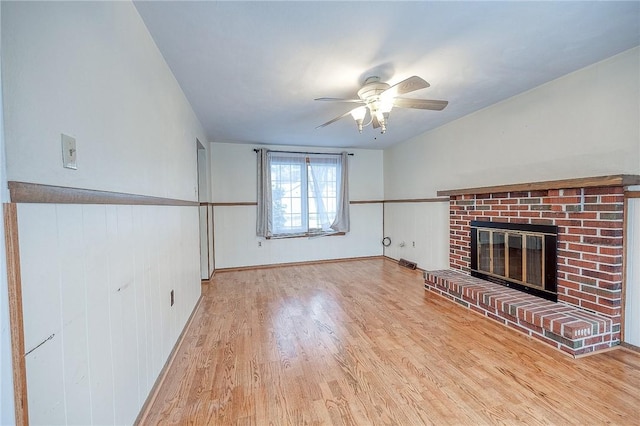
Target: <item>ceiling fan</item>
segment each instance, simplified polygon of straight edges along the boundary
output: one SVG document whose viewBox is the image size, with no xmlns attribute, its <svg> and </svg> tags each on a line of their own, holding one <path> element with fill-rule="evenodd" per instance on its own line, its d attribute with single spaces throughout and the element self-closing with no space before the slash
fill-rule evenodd
<svg viewBox="0 0 640 426">
<path fill-rule="evenodd" d="M 386 83 L 381 82 L 379 77 L 373 76 L 367 78 L 362 87 L 357 93 L 359 99 L 323 98 L 316 98 L 317 101 L 330 101 L 363 104 L 317 127 L 321 128 L 333 123 L 351 114 L 356 123 L 361 134 L 363 127 L 372 124 L 374 128 L 380 128 L 383 134 L 386 130 L 389 114 L 393 107 L 433 110 L 440 111 L 448 105 L 448 101 L 405 98 L 397 96 L 429 87 L 429 83 L 417 76 L 410 77 L 392 86 Z M 370 118 L 367 123 L 363 124 L 368 112 Z"/>
</svg>

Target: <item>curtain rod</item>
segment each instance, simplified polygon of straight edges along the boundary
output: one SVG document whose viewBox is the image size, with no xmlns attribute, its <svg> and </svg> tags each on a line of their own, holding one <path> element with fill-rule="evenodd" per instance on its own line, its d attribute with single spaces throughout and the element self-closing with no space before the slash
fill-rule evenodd
<svg viewBox="0 0 640 426">
<path fill-rule="evenodd" d="M 311 152 L 291 151 L 286 151 L 268 150 L 268 152 L 284 153 L 295 154 L 302 154 L 323 155 L 341 155 L 341 153 L 337 153 L 317 152 Z M 259 149 L 253 149 L 254 152 L 259 152 Z M 349 156 L 354 156 L 354 153 L 348 153 Z"/>
</svg>

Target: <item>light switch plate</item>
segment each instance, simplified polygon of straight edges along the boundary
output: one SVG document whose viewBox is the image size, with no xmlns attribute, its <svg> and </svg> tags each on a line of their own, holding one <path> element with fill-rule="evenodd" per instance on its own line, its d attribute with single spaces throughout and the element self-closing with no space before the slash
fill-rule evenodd
<svg viewBox="0 0 640 426">
<path fill-rule="evenodd" d="M 72 137 L 61 133 L 62 148 L 63 160 L 63 167 L 71 169 L 77 169 L 77 161 L 76 140 Z"/>
</svg>

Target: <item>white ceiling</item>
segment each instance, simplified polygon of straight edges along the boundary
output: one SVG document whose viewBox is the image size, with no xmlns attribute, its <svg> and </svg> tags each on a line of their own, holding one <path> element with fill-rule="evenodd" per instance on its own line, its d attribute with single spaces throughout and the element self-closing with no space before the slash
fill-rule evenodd
<svg viewBox="0 0 640 426">
<path fill-rule="evenodd" d="M 210 141 L 339 147 L 385 148 L 640 44 L 640 2 L 321 2 L 311 1 L 255 2 L 233 1 L 228 2 L 138 1 L 136 7 L 204 127 Z M 413 93 L 411 97 L 449 100 L 449 106 L 443 111 L 396 109 L 392 110 L 387 132 L 383 135 L 369 125 L 360 135 L 352 118 L 347 117 L 325 128 L 315 129 L 321 124 L 348 111 L 354 105 L 313 101 L 320 96 L 353 98 L 366 77 L 376 75 L 392 85 L 412 75 L 421 76 L 432 86 Z"/>
</svg>

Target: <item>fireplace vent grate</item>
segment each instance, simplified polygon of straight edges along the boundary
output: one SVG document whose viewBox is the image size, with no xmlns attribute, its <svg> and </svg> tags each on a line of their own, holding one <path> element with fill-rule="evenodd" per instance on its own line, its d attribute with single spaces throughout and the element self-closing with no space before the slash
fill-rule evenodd
<svg viewBox="0 0 640 426">
<path fill-rule="evenodd" d="M 400 264 L 398 265 L 405 267 L 409 269 L 415 270 L 417 268 L 417 264 L 414 262 L 409 261 L 401 258 L 398 263 Z"/>
</svg>

